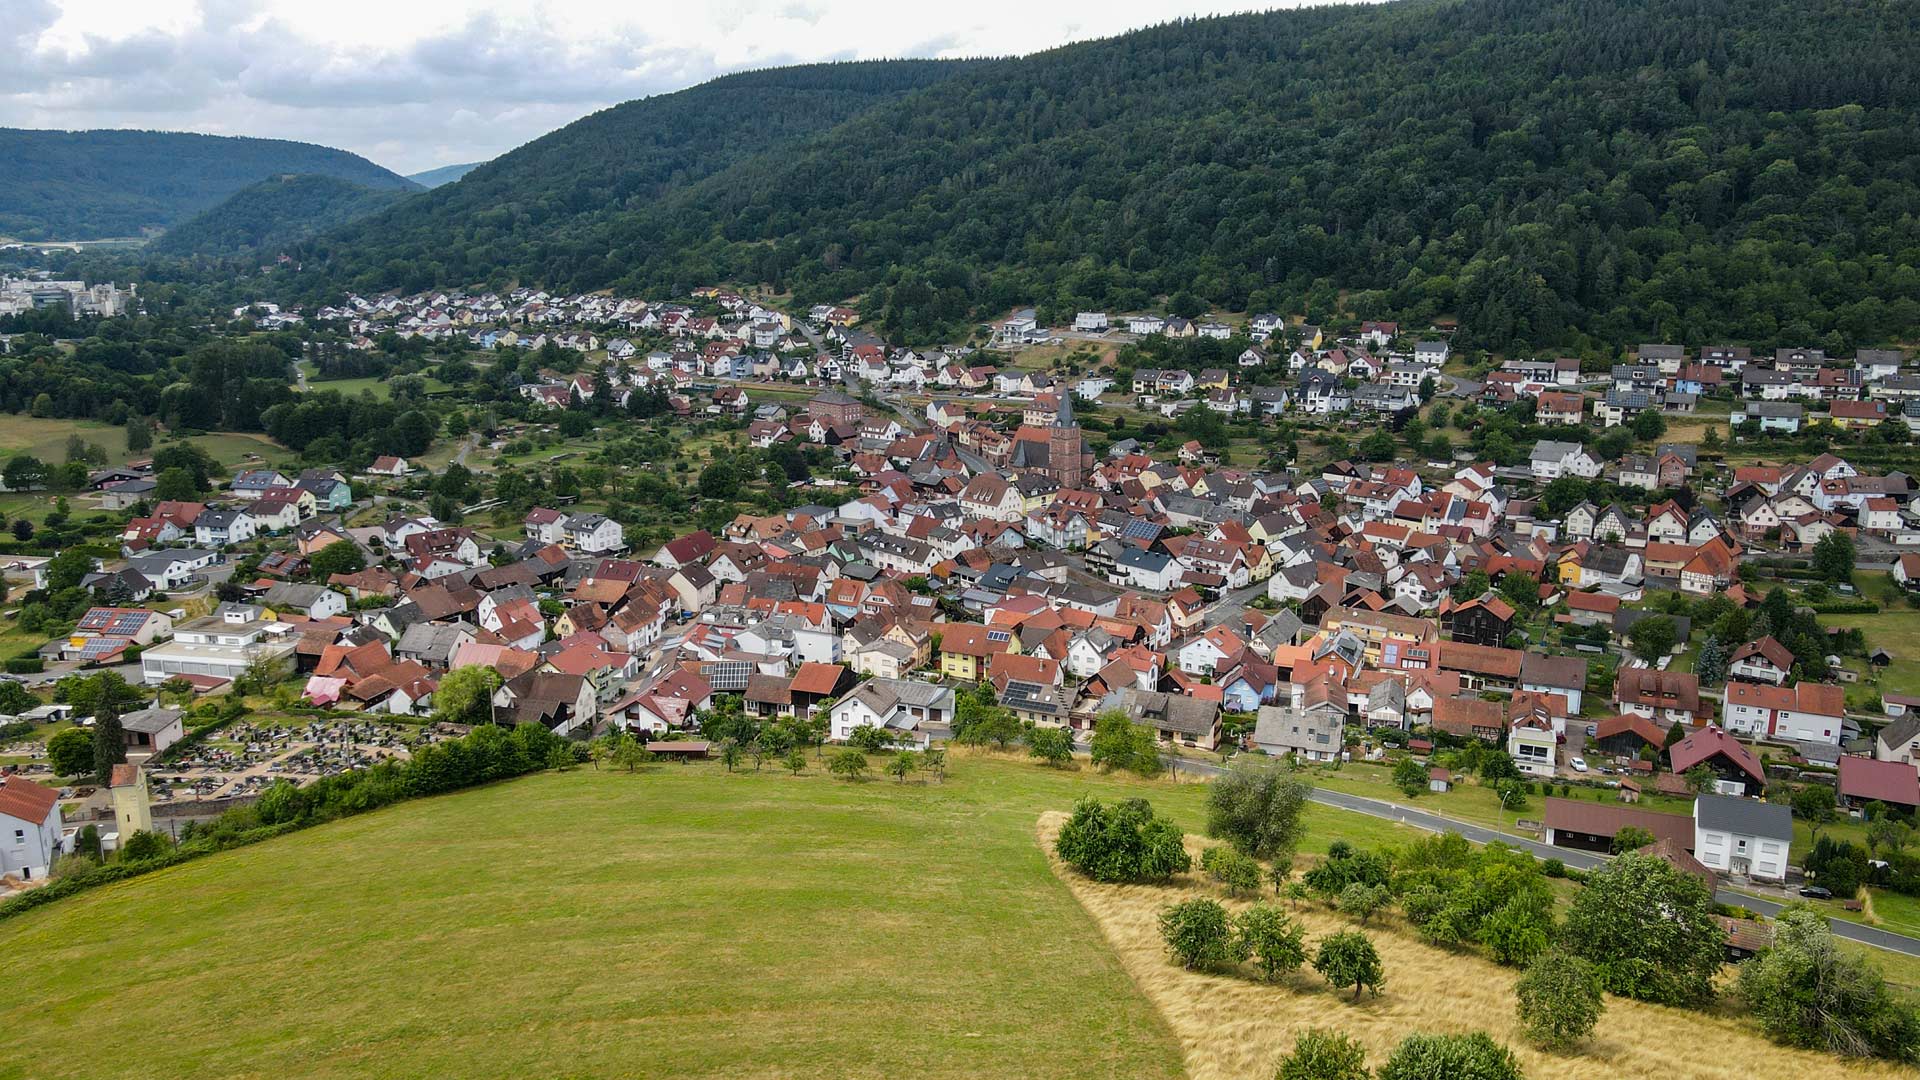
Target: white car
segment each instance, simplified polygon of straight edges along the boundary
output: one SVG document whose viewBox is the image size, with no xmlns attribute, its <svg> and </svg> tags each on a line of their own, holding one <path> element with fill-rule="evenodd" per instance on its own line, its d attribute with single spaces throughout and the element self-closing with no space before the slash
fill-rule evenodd
<svg viewBox="0 0 1920 1080">
<path fill-rule="evenodd" d="M 1587 763 L 1580 757 L 1574 757 L 1569 762 L 1571 766 L 1576 772 L 1585 773 L 1588 769 Z"/>
</svg>

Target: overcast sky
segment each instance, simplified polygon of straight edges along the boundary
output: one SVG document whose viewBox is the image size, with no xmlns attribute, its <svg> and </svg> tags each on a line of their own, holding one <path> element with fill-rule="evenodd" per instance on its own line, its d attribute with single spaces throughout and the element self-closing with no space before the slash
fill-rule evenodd
<svg viewBox="0 0 1920 1080">
<path fill-rule="evenodd" d="M 604 106 L 686 87 L 733 70 L 821 60 L 1023 54 L 1188 15 L 1298 5 L 1290 0 L 970 0 L 937 4 L 878 0 L 636 0 L 555 0 L 543 4 L 512 0 L 0 0 L 0 126 L 39 128 L 139 128 L 289 138 L 349 149 L 401 173 L 489 158 Z"/>
</svg>

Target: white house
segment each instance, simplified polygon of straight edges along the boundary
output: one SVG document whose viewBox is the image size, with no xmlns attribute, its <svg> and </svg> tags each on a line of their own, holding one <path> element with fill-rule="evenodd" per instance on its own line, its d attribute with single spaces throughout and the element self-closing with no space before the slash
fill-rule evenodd
<svg viewBox="0 0 1920 1080">
<path fill-rule="evenodd" d="M 596 513 L 581 513 L 567 516 L 561 526 L 562 545 L 578 552 L 596 554 L 618 551 L 624 547 L 623 527 L 616 521 Z"/>
<path fill-rule="evenodd" d="M 1516 721 L 1509 733 L 1507 750 L 1521 771 L 1532 776 L 1553 777 L 1556 769 L 1557 738 L 1550 719 L 1536 716 L 1523 716 Z"/>
<path fill-rule="evenodd" d="M 208 510 L 201 513 L 195 521 L 195 542 L 204 546 L 221 547 L 231 544 L 242 543 L 254 538 L 258 530 L 256 520 L 245 510 Z"/>
<path fill-rule="evenodd" d="M 1784 881 L 1792 837 L 1791 809 L 1785 805 L 1723 795 L 1700 795 L 1694 803 L 1695 857 L 1709 868 L 1731 875 L 1771 881 Z"/>
<path fill-rule="evenodd" d="M 16 776 L 0 776 L 0 875 L 12 875 L 24 880 L 37 880 L 47 876 L 59 849 L 62 821 L 59 805 L 59 790 Z"/>
<path fill-rule="evenodd" d="M 1599 477 L 1603 465 L 1579 443 L 1548 440 L 1539 440 L 1530 455 L 1530 469 L 1535 479 L 1550 480 L 1567 475 L 1589 478 Z"/>
<path fill-rule="evenodd" d="M 831 739 L 844 742 L 862 725 L 888 729 L 894 738 L 923 749 L 931 743 L 929 725 L 948 726 L 953 720 L 955 697 L 951 688 L 918 681 L 877 678 L 861 684 L 835 704 L 829 711 Z"/>
</svg>

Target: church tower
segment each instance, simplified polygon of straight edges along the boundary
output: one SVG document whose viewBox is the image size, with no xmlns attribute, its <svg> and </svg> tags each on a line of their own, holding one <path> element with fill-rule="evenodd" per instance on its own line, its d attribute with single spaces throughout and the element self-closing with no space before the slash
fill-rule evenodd
<svg viewBox="0 0 1920 1080">
<path fill-rule="evenodd" d="M 1072 402 L 1073 395 L 1070 389 L 1063 389 L 1060 394 L 1055 421 L 1049 432 L 1048 464 L 1054 479 L 1062 490 L 1080 489 L 1084 486 L 1090 466 L 1090 455 L 1084 451 L 1082 433 L 1074 417 Z"/>
</svg>

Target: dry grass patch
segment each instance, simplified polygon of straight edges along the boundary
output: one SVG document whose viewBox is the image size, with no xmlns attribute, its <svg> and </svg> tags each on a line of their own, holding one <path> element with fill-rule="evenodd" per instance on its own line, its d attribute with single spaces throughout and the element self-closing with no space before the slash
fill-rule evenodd
<svg viewBox="0 0 1920 1080">
<path fill-rule="evenodd" d="M 1067 815 L 1053 811 L 1041 816 L 1037 834 L 1056 872 L 1095 920 L 1135 982 L 1158 1008 L 1181 1043 L 1192 1080 L 1268 1080 L 1300 1031 L 1313 1026 L 1342 1030 L 1367 1047 L 1370 1063 L 1379 1066 L 1402 1038 L 1416 1031 L 1456 1033 L 1482 1029 L 1513 1048 L 1530 1080 L 1612 1080 L 1645 1077 L 1715 1080 L 1804 1080 L 1811 1077 L 1887 1077 L 1912 1074 L 1891 1065 L 1860 1063 L 1775 1046 L 1728 1005 L 1706 1013 L 1662 1007 L 1611 997 L 1595 1035 L 1577 1053 L 1563 1056 L 1540 1052 L 1527 1043 L 1515 1020 L 1513 985 L 1519 973 L 1475 956 L 1425 945 L 1398 919 L 1376 916 L 1364 930 L 1374 941 L 1386 973 L 1383 992 L 1353 1003 L 1351 989 L 1332 988 L 1307 967 L 1287 982 L 1266 985 L 1251 978 L 1184 971 L 1166 955 L 1155 920 L 1164 905 L 1193 897 L 1220 894 L 1195 871 L 1169 886 L 1107 885 L 1086 879 L 1052 856 L 1053 843 Z M 1316 904 L 1303 904 L 1291 913 L 1308 928 L 1310 957 L 1318 938 L 1356 924 Z M 1186 844 L 1196 858 L 1207 842 L 1190 835 Z M 1230 910 L 1243 910 L 1248 903 L 1222 899 Z"/>
</svg>

